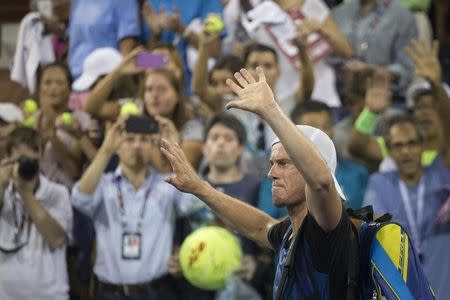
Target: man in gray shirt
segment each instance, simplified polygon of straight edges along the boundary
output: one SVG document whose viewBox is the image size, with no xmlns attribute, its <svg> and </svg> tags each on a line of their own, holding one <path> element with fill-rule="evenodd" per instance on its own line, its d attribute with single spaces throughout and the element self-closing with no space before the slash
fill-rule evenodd
<svg viewBox="0 0 450 300">
<path fill-rule="evenodd" d="M 39 140 L 37 132 L 31 128 L 19 127 L 10 132 L 6 146 L 7 157 L 2 161 L 0 168 L 0 299 L 4 300 L 53 299 L 68 299 L 68 293 L 69 289 L 66 262 L 66 246 L 69 239 L 72 227 L 72 210 L 67 189 L 61 185 L 50 181 L 43 176 L 39 174 Z"/>
<path fill-rule="evenodd" d="M 333 17 L 341 31 L 345 34 L 352 46 L 355 59 L 351 62 L 350 67 L 357 67 L 366 66 L 373 67 L 377 70 L 383 72 L 390 79 L 395 94 L 403 95 L 411 80 L 414 74 L 414 64 L 407 56 L 404 49 L 409 45 L 412 39 L 417 37 L 417 29 L 415 19 L 412 13 L 397 1 L 393 0 L 354 0 L 349 3 L 344 3 L 334 8 L 332 12 Z"/>
</svg>

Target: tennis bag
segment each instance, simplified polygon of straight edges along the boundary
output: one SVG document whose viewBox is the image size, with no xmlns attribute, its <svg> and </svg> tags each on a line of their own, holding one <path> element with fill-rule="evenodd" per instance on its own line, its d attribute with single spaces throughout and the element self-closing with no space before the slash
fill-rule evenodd
<svg viewBox="0 0 450 300">
<path fill-rule="evenodd" d="M 435 299 L 434 293 L 428 282 L 421 265 L 416 251 L 408 234 L 400 224 L 391 221 L 391 214 L 386 214 L 380 217 L 374 218 L 372 206 L 367 206 L 357 210 L 347 208 L 347 212 L 358 234 L 359 250 L 359 268 L 360 272 L 358 281 L 361 299 L 371 299 L 375 300 L 382 299 L 392 300 L 397 299 L 406 300 L 423 299 L 421 300 Z"/>
<path fill-rule="evenodd" d="M 391 221 L 391 214 L 386 214 L 374 219 L 373 206 L 367 206 L 357 210 L 345 209 L 353 225 L 352 240 L 356 235 L 358 242 L 358 257 L 349 261 L 348 271 L 346 300 L 355 300 L 354 294 L 360 294 L 359 299 L 364 300 L 430 300 L 435 299 L 434 293 L 427 280 L 414 247 L 408 234 L 400 224 Z M 279 287 L 275 296 L 275 300 L 285 299 L 284 294 L 288 279 L 292 274 L 294 263 L 294 252 L 299 238 L 297 234 L 290 247 L 284 264 Z M 300 270 L 302 281 L 301 286 L 310 283 L 307 287 L 312 290 L 310 277 L 304 270 Z M 300 297 L 307 299 L 319 299 L 316 295 L 308 297 Z M 353 270 L 359 270 L 359 274 L 353 274 Z"/>
</svg>

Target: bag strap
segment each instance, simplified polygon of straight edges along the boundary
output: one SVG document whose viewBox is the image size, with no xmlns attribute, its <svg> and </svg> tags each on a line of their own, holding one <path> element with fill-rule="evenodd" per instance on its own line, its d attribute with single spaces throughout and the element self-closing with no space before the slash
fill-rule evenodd
<svg viewBox="0 0 450 300">
<path fill-rule="evenodd" d="M 287 281 L 290 274 L 293 269 L 295 261 L 295 254 L 298 247 L 299 240 L 302 239 L 303 233 L 304 224 L 306 220 L 305 218 L 302 223 L 298 231 L 292 239 L 287 254 L 285 262 L 283 264 L 283 268 L 279 286 L 274 300 L 281 300 L 285 290 Z M 303 288 L 312 290 L 313 288 L 311 285 L 310 279 L 307 272 L 307 268 L 306 269 L 300 270 L 299 279 L 305 286 L 299 288 L 302 292 Z M 303 260 L 298 262 L 306 268 L 306 262 L 302 256 L 298 258 Z M 307 298 L 303 297 L 303 298 L 311 300 L 318 299 L 313 291 L 313 295 Z M 288 234 L 292 231 L 288 230 L 284 238 L 285 242 L 288 241 L 289 237 Z M 292 224 L 289 228 L 292 230 Z"/>
<path fill-rule="evenodd" d="M 295 250 L 296 250 L 301 228 L 300 228 L 298 233 L 293 238 L 289 247 L 286 259 L 284 263 L 283 264 L 283 268 L 281 277 L 280 281 L 275 298 L 273 299 L 276 300 L 281 300 L 281 298 L 284 292 L 290 270 L 293 264 Z M 289 237 L 288 235 L 285 239 L 285 242 L 288 241 Z M 293 233 L 293 229 L 291 224 L 290 229 Z M 289 229 L 288 232 L 286 233 L 289 233 Z"/>
<path fill-rule="evenodd" d="M 356 253 L 353 253 L 354 257 L 348 260 L 347 271 L 347 281 L 346 300 L 354 300 L 357 293 L 356 292 L 358 288 L 358 281 L 359 261 L 359 246 L 356 250 Z M 359 245 L 359 229 L 363 221 L 361 220 L 350 218 L 351 222 L 353 223 L 352 230 L 350 234 L 350 244 L 354 244 Z"/>
<path fill-rule="evenodd" d="M 382 215 L 375 215 L 373 209 L 372 205 L 369 205 L 358 209 L 354 209 L 349 207 L 346 207 L 346 211 L 352 222 L 355 227 L 359 230 L 360 227 L 363 222 L 371 223 L 372 222 L 383 223 L 391 220 L 392 219 L 392 215 L 388 213 L 386 213 Z"/>
</svg>

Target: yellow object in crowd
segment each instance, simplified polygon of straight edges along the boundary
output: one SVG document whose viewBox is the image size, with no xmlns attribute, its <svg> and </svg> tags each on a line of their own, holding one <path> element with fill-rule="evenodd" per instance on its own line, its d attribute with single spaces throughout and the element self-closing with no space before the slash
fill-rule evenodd
<svg viewBox="0 0 450 300">
<path fill-rule="evenodd" d="M 37 102 L 33 99 L 29 98 L 24 101 L 21 108 L 24 115 L 24 120 L 23 122 L 24 126 L 29 127 L 35 127 L 37 121 L 36 114 L 39 108 Z"/>
<path fill-rule="evenodd" d="M 61 114 L 61 120 L 64 125 L 68 126 L 72 125 L 74 121 L 73 118 L 72 114 L 69 112 L 65 112 Z"/>
<path fill-rule="evenodd" d="M 212 14 L 207 17 L 205 21 L 205 29 L 209 32 L 214 33 L 212 32 L 217 33 L 221 32 L 224 28 L 224 25 L 222 19 L 219 15 L 216 15 Z"/>
<path fill-rule="evenodd" d="M 134 103 L 130 102 L 128 102 L 121 105 L 120 114 L 121 116 L 132 115 L 138 115 L 140 114 L 138 106 Z"/>
</svg>

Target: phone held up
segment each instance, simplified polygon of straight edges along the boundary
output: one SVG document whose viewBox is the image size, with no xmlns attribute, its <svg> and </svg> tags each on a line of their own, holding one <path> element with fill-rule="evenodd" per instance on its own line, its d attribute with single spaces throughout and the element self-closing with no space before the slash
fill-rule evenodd
<svg viewBox="0 0 450 300">
<path fill-rule="evenodd" d="M 161 53 L 157 53 L 144 51 L 136 55 L 136 66 L 142 68 L 162 68 L 166 65 L 168 60 L 166 55 Z"/>
<path fill-rule="evenodd" d="M 159 125 L 156 119 L 152 117 L 146 116 L 129 116 L 127 120 L 126 121 L 125 130 L 130 133 L 147 134 L 154 134 L 159 132 Z"/>
</svg>

